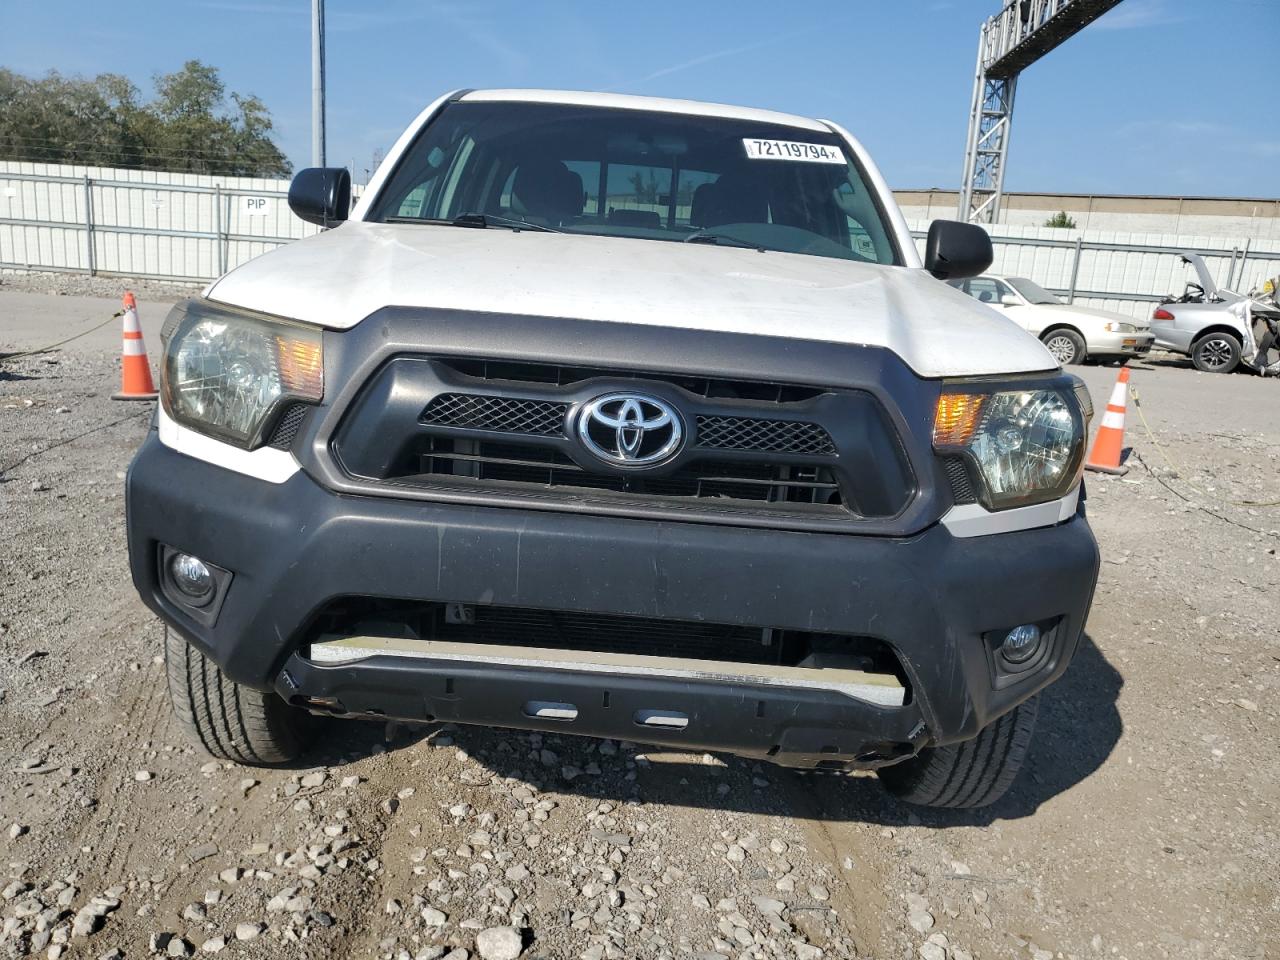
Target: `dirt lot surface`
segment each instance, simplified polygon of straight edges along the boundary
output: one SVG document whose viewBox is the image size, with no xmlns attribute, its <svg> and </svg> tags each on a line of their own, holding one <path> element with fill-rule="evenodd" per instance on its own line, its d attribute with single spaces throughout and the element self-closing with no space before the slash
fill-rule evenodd
<svg viewBox="0 0 1280 960">
<path fill-rule="evenodd" d="M 1280 382 L 1197 374 L 1174 359 L 1136 365 L 1132 377 L 1167 464 L 1130 408 L 1128 439 L 1139 458 L 1125 479 L 1088 477 L 1089 512 L 1105 558 L 1087 638 L 1067 676 L 1043 697 L 1033 756 L 1011 793 L 993 808 L 966 814 L 928 814 L 891 801 L 873 777 L 811 778 L 726 757 L 668 755 L 634 745 L 503 731 L 336 724 L 305 768 L 253 771 L 211 761 L 179 734 L 163 689 L 160 626 L 135 596 L 126 568 L 121 478 L 147 427 L 151 406 L 110 401 L 118 382 L 117 326 L 50 353 L 0 363 L 0 956 L 139 957 L 223 951 L 233 957 L 503 958 L 698 957 L 1063 958 L 1280 958 L 1280 609 L 1280 508 L 1233 506 L 1225 500 L 1280 500 Z M 61 339 L 109 316 L 119 301 L 0 291 L 0 353 Z M 143 299 L 143 319 L 154 361 L 165 304 Z M 1115 369 L 1082 368 L 1100 406 L 1110 391 Z"/>
</svg>

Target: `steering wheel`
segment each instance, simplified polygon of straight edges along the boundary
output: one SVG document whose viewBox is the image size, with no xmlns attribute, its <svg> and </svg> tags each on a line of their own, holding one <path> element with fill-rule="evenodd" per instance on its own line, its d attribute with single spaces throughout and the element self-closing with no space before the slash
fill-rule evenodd
<svg viewBox="0 0 1280 960">
<path fill-rule="evenodd" d="M 1205 292 L 1202 286 L 1192 282 L 1188 282 L 1185 287 L 1184 292 L 1179 302 L 1186 303 L 1204 299 Z"/>
</svg>

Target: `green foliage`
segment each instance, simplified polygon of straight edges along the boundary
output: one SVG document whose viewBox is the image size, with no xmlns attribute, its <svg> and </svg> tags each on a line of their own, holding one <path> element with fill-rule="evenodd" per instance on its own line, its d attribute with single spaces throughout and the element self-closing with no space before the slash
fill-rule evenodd
<svg viewBox="0 0 1280 960">
<path fill-rule="evenodd" d="M 256 96 L 230 93 L 230 103 L 217 69 L 192 59 L 179 71 L 154 77 L 155 98 L 141 104 L 137 87 L 125 77 L 106 73 L 92 79 L 65 77 L 54 71 L 36 80 L 0 67 L 0 158 L 47 162 L 243 176 L 284 177 L 292 172 L 291 165 L 272 140 L 273 124 L 267 107 Z"/>
<path fill-rule="evenodd" d="M 658 183 L 652 170 L 648 171 L 648 181 L 638 169 L 629 179 L 633 188 L 636 202 L 644 204 L 656 204 L 658 200 Z"/>
<path fill-rule="evenodd" d="M 1044 226 L 1054 228 L 1074 229 L 1077 225 L 1075 220 L 1064 210 L 1051 216 L 1044 222 Z"/>
</svg>

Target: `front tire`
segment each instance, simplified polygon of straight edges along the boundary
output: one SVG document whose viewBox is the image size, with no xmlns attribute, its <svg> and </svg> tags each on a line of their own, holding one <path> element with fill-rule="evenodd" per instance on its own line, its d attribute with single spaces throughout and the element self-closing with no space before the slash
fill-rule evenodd
<svg viewBox="0 0 1280 960">
<path fill-rule="evenodd" d="M 230 681 L 215 663 L 193 647 L 183 637 L 165 627 L 165 661 L 169 694 L 177 720 L 190 737 L 200 743 L 211 756 L 250 766 L 274 766 L 288 763 L 298 758 L 316 737 L 318 718 L 288 703 L 272 691 L 262 691 Z"/>
<path fill-rule="evenodd" d="M 1223 332 L 1212 332 L 1196 340 L 1191 347 L 1191 360 L 1197 370 L 1208 373 L 1231 373 L 1240 363 L 1241 342 L 1230 334 Z"/>
<path fill-rule="evenodd" d="M 1060 365 L 1065 366 L 1084 362 L 1087 352 L 1085 342 L 1079 333 L 1070 329 L 1060 328 L 1046 333 L 1041 340 Z"/>
<path fill-rule="evenodd" d="M 1024 762 L 1032 738 L 1039 699 L 1034 696 L 992 723 L 971 740 L 922 750 L 916 757 L 878 770 L 879 777 L 889 791 L 903 801 L 920 806 L 951 808 L 971 808 L 987 806 L 1000 798 L 1009 788 Z"/>
</svg>

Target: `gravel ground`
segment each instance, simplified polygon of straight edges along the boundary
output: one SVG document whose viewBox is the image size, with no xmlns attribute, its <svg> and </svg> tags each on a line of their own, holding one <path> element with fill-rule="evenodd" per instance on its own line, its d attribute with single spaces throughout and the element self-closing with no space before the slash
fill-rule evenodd
<svg viewBox="0 0 1280 960">
<path fill-rule="evenodd" d="M 198 294 L 205 284 L 128 278 L 94 276 L 72 273 L 44 272 L 29 272 L 10 270 L 0 270 L 0 291 L 51 294 L 56 296 L 109 297 L 118 298 L 123 290 L 132 290 L 139 299 L 169 299 Z"/>
<path fill-rule="evenodd" d="M 1086 641 L 1068 675 L 1044 696 L 1030 766 L 996 807 L 963 815 L 917 812 L 888 799 L 873 777 L 811 778 L 727 757 L 662 753 L 632 744 L 479 729 L 336 723 L 310 763 L 291 770 L 246 770 L 209 760 L 179 734 L 163 690 L 160 626 L 133 594 L 124 557 L 122 475 L 146 429 L 151 407 L 110 401 L 119 381 L 117 334 L 112 326 L 54 353 L 0 363 L 0 956 L 136 957 L 225 952 L 237 957 L 818 958 L 1255 958 L 1280 956 L 1280 749 L 1278 745 L 1280 508 L 1230 506 L 1225 500 L 1280 500 L 1279 383 L 1246 376 L 1201 376 L 1172 358 L 1136 366 L 1132 378 L 1170 466 L 1130 410 L 1131 473 L 1123 479 L 1089 477 L 1089 512 L 1106 558 Z M 49 343 L 109 314 L 118 301 L 0 292 L 0 353 Z M 142 299 L 153 359 L 165 304 Z M 1115 370 L 1082 368 L 1101 405 Z M 120 284 L 89 291 L 116 298 Z"/>
</svg>

